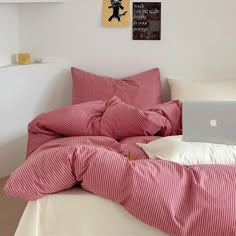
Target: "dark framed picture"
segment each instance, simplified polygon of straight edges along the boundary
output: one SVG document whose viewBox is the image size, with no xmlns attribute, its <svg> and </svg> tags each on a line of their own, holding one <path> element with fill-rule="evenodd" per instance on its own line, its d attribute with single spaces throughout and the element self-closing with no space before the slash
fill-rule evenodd
<svg viewBox="0 0 236 236">
<path fill-rule="evenodd" d="M 160 40 L 161 38 L 161 2 L 133 2 L 133 40 Z"/>
</svg>

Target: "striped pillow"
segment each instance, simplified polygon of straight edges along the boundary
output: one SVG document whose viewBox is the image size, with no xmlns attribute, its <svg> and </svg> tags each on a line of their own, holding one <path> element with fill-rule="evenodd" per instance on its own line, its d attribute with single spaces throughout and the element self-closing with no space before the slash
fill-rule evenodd
<svg viewBox="0 0 236 236">
<path fill-rule="evenodd" d="M 72 105 L 76 104 L 86 102 L 101 100 L 105 101 L 110 99 L 111 97 L 116 96 L 120 98 L 123 102 L 141 109 L 154 106 L 162 102 L 161 86 L 160 77 L 160 73 L 158 68 L 153 69 L 140 73 L 136 75 L 121 79 L 115 79 L 111 77 L 98 75 L 84 71 L 80 69 L 72 67 L 71 70 L 73 82 L 73 88 Z"/>
</svg>

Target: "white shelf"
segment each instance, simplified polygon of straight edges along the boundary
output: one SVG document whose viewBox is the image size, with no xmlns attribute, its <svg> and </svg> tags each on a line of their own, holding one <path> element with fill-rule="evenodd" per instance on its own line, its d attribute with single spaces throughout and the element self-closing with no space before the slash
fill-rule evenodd
<svg viewBox="0 0 236 236">
<path fill-rule="evenodd" d="M 0 72 L 3 69 L 8 69 L 21 68 L 38 66 L 42 65 L 57 64 L 61 64 L 66 62 L 58 61 L 59 62 L 54 61 L 56 62 L 47 62 L 37 63 L 33 63 L 25 65 L 15 64 L 11 64 L 3 66 L 0 66 Z"/>
<path fill-rule="evenodd" d="M 55 2 L 55 3 L 59 2 L 57 3 L 61 2 L 65 2 L 67 0 L 0 0 L 0 3 L 48 3 L 46 2 L 50 3 L 51 1 L 51 3 Z"/>
</svg>

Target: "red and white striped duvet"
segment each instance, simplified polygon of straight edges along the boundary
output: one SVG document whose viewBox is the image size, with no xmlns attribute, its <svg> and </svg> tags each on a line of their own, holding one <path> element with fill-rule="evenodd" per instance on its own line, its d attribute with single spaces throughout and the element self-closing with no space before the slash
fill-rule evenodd
<svg viewBox="0 0 236 236">
<path fill-rule="evenodd" d="M 167 233 L 172 236 L 231 236 L 236 235 L 236 166 L 204 165 L 188 167 L 162 160 L 148 160 L 143 151 L 132 145 L 132 139 L 128 136 L 154 135 L 152 134 L 167 135 L 178 134 L 181 130 L 180 124 L 181 104 L 176 101 L 164 104 L 154 108 L 142 111 L 123 103 L 116 97 L 106 103 L 102 102 L 95 102 L 77 105 L 61 109 L 41 115 L 31 122 L 29 129 L 28 156 L 24 164 L 19 167 L 11 176 L 5 188 L 7 194 L 33 200 L 37 199 L 45 195 L 67 189 L 78 183 L 85 189 L 100 196 L 107 198 L 122 205 L 133 215 L 142 221 Z M 128 154 L 136 159 L 132 161 L 127 159 Z M 120 143 L 114 139 L 123 139 Z"/>
</svg>

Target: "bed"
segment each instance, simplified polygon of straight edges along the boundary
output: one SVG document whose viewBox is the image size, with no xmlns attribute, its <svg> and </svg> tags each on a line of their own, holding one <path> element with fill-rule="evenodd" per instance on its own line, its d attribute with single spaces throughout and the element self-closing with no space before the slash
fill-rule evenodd
<svg viewBox="0 0 236 236">
<path fill-rule="evenodd" d="M 218 235 L 231 236 L 236 234 L 236 203 L 235 199 L 236 181 L 236 169 L 232 162 L 215 165 L 211 165 L 204 163 L 177 163 L 166 150 L 173 146 L 179 146 L 178 141 L 172 138 L 181 135 L 182 130 L 181 123 L 181 101 L 176 99 L 162 104 L 161 97 L 161 90 L 159 69 L 155 69 L 120 80 L 92 74 L 72 67 L 73 89 L 73 105 L 61 108 L 39 115 L 28 126 L 28 144 L 26 161 L 12 173 L 5 187 L 5 192 L 10 195 L 30 200 L 18 226 L 15 236 L 47 236 L 55 235 L 59 236 L 82 235 L 90 236 L 105 235 L 136 235 L 205 236 Z M 155 148 L 155 155 L 149 155 L 149 151 L 153 149 L 153 144 Z M 91 84 L 95 85 L 91 91 Z"/>
<path fill-rule="evenodd" d="M 95 236 L 99 235 L 108 236 L 114 235 L 119 236 L 119 235 L 126 236 L 140 236 L 144 235 L 153 236 L 163 236 L 167 235 L 143 223 L 132 216 L 121 206 L 110 201 L 90 193 L 78 187 L 76 187 L 69 190 L 48 196 L 38 200 L 29 202 L 18 226 L 15 236 L 76 236 Z"/>
</svg>

